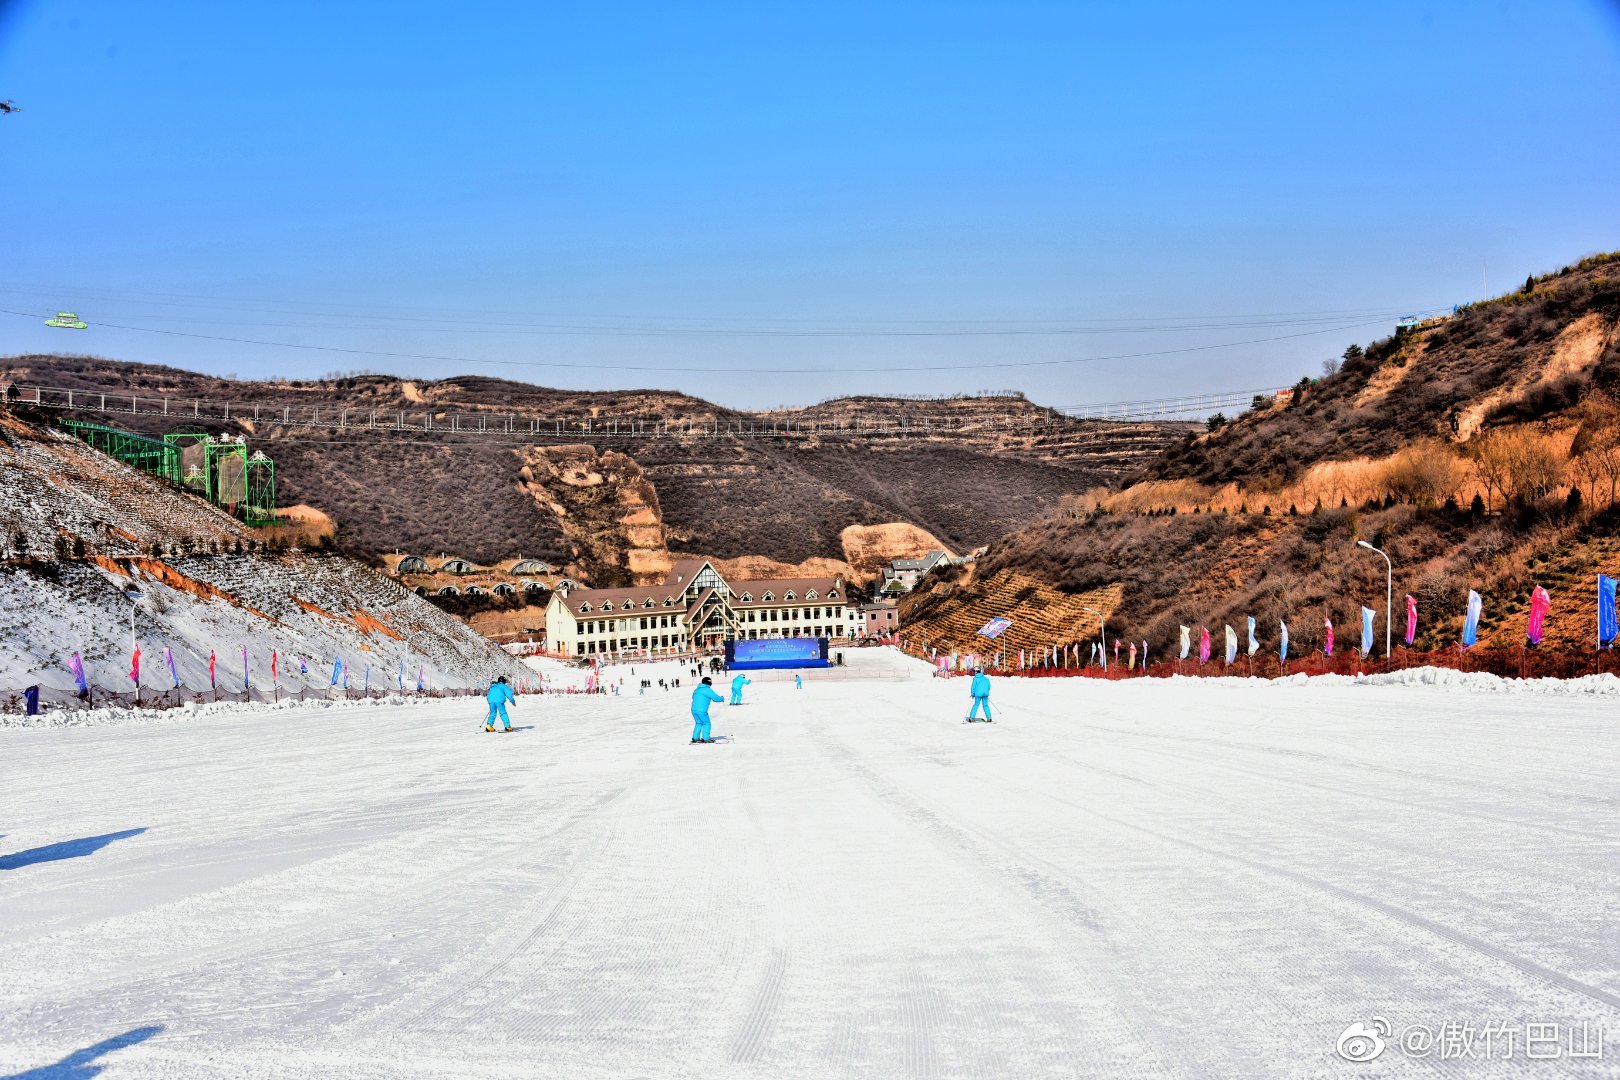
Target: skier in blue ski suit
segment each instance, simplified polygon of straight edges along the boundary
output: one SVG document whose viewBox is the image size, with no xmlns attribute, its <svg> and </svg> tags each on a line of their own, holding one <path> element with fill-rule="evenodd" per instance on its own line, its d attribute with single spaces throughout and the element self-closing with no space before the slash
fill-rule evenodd
<svg viewBox="0 0 1620 1080">
<path fill-rule="evenodd" d="M 699 685 L 695 688 L 692 699 L 691 710 L 694 721 L 693 743 L 712 742 L 709 711 L 710 704 L 724 701 L 721 695 L 714 691 L 710 677 L 704 677 Z"/>
<path fill-rule="evenodd" d="M 506 710 L 507 703 L 515 703 L 515 696 L 507 683 L 505 676 L 500 678 L 491 685 L 486 697 L 489 707 L 485 728 L 486 731 L 494 731 L 497 717 L 503 722 L 505 731 L 512 731 L 511 722 Z"/>
<path fill-rule="evenodd" d="M 984 721 L 988 722 L 992 721 L 989 698 L 991 688 L 989 676 L 985 675 L 982 669 L 976 669 L 970 684 L 970 693 L 973 703 L 968 717 L 970 721 L 977 717 L 982 707 Z"/>
<path fill-rule="evenodd" d="M 731 685 L 731 696 L 730 705 L 738 705 L 742 704 L 742 687 L 752 682 L 745 675 L 739 674 L 733 678 Z"/>
</svg>

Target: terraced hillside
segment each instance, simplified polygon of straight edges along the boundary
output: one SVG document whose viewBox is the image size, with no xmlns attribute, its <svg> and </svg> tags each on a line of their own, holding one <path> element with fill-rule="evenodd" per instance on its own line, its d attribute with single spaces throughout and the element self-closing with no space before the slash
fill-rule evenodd
<svg viewBox="0 0 1620 1080">
<path fill-rule="evenodd" d="M 579 518 L 557 513 L 559 487 L 533 481 L 545 447 L 577 444 L 579 438 L 434 436 L 290 431 L 250 420 L 202 425 L 209 431 L 251 432 L 277 458 L 283 503 L 307 503 L 336 519 L 340 548 L 370 558 L 393 550 L 458 553 L 488 563 L 520 552 L 564 564 L 588 580 L 641 573 L 672 553 L 728 558 L 763 555 L 787 563 L 844 556 L 839 537 L 848 526 L 900 522 L 920 526 L 957 551 L 973 549 L 1037 518 L 1071 496 L 1136 470 L 1187 430 L 1187 425 L 1074 422 L 1018 398 L 936 400 L 852 399 L 793 412 L 803 421 L 887 423 L 903 414 L 907 426 L 891 433 L 790 440 L 737 437 L 596 438 L 593 447 L 633 463 L 640 477 L 620 488 L 610 480 L 596 501 L 608 512 L 582 532 Z M 362 410 L 462 410 L 523 417 L 588 417 L 598 424 L 746 424 L 783 418 L 783 413 L 747 414 L 667 391 L 569 392 L 474 376 L 429 383 L 378 376 L 281 383 L 235 382 L 175 369 L 79 357 L 24 356 L 0 362 L 0 379 L 82 390 L 159 392 L 179 399 L 197 397 L 265 407 L 314 405 Z M 109 414 L 105 420 L 151 434 L 174 429 L 177 421 Z M 644 539 L 661 529 L 669 550 L 650 550 Z M 621 517 L 613 517 L 620 495 L 632 495 Z M 1043 421 L 1043 427 L 1021 427 L 1020 418 Z"/>
<path fill-rule="evenodd" d="M 1620 572 L 1620 311 L 1620 255 L 1598 256 L 1526 283 L 1522 290 L 1347 351 L 1342 369 L 1326 379 L 1302 379 L 1293 394 L 1182 439 L 1117 491 L 1079 499 L 992 544 L 971 582 L 932 582 L 932 590 L 978 614 L 997 614 L 997 583 L 1015 574 L 1072 596 L 1117 588 L 1109 633 L 1149 640 L 1156 651 L 1175 642 L 1179 624 L 1241 627 L 1253 615 L 1269 642 L 1287 619 L 1296 654 L 1321 646 L 1328 618 L 1346 635 L 1364 605 L 1378 610 L 1382 639 L 1386 564 L 1358 541 L 1387 550 L 1393 562 L 1399 635 L 1408 592 L 1419 600 L 1419 649 L 1455 644 L 1470 588 L 1483 595 L 1482 642 L 1521 644 L 1530 591 L 1539 584 L 1554 595 L 1545 648 L 1590 649 L 1595 645 L 1594 577 Z M 946 621 L 925 596 L 918 598 L 916 632 L 965 648 L 964 625 Z M 1069 640 L 1089 632 L 1076 622 Z"/>
</svg>

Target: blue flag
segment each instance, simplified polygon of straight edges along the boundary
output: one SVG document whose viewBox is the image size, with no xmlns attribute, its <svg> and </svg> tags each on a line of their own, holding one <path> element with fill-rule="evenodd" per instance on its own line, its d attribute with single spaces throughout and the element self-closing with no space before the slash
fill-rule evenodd
<svg viewBox="0 0 1620 1080">
<path fill-rule="evenodd" d="M 405 685 L 405 666 L 403 660 L 400 658 L 398 670 L 398 684 L 400 689 L 404 691 Z"/>
<path fill-rule="evenodd" d="M 1598 578 L 1598 636 L 1600 649 L 1612 647 L 1620 633 L 1620 620 L 1617 620 L 1617 579 L 1600 574 Z"/>
<path fill-rule="evenodd" d="M 1260 646 L 1256 636 L 1256 618 L 1250 615 L 1247 619 L 1247 655 L 1252 656 L 1259 650 Z"/>
<path fill-rule="evenodd" d="M 1362 620 L 1361 650 L 1364 657 L 1370 654 L 1372 648 L 1375 614 L 1374 610 L 1363 606 L 1361 610 Z"/>
<path fill-rule="evenodd" d="M 1288 649 L 1289 639 L 1288 628 L 1285 621 L 1280 621 L 1280 643 L 1279 654 L 1280 660 L 1285 661 L 1288 659 Z"/>
<path fill-rule="evenodd" d="M 334 665 L 331 680 L 331 685 L 334 686 L 338 685 L 342 676 L 342 662 L 340 657 L 334 661 Z"/>
<path fill-rule="evenodd" d="M 1468 595 L 1466 619 L 1461 643 L 1466 647 L 1470 647 L 1476 644 L 1478 623 L 1481 614 L 1482 604 L 1481 598 L 1476 591 L 1470 590 Z"/>
</svg>

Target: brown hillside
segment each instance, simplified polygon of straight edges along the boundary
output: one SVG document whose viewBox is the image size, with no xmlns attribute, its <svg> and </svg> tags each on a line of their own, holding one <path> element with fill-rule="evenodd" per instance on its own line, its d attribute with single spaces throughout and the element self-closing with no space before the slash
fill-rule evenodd
<svg viewBox="0 0 1620 1080">
<path fill-rule="evenodd" d="M 1160 650 L 1176 640 L 1178 625 L 1243 628 L 1248 615 L 1259 619 L 1263 641 L 1275 643 L 1278 619 L 1288 619 L 1296 654 L 1321 646 L 1323 619 L 1332 618 L 1342 643 L 1355 638 L 1362 604 L 1378 610 L 1381 642 L 1385 599 L 1384 562 L 1355 544 L 1360 538 L 1387 549 L 1395 565 L 1396 636 L 1404 629 L 1404 594 L 1420 601 L 1419 648 L 1456 642 L 1467 592 L 1476 588 L 1485 600 L 1481 641 L 1511 645 L 1521 640 L 1530 589 L 1540 583 L 1554 595 L 1548 647 L 1590 647 L 1595 627 L 1593 578 L 1599 570 L 1620 576 L 1620 403 L 1620 258 L 1605 255 L 1534 281 L 1520 293 L 1478 305 L 1350 353 L 1342 370 L 1323 381 L 1303 380 L 1292 402 L 1266 402 L 1216 430 L 1183 439 L 1123 488 L 1082 498 L 993 544 L 977 569 L 977 582 L 1021 574 L 1070 595 L 1119 586 L 1121 599 L 1108 624 L 1112 633 L 1148 639 Z M 917 634 L 958 634 L 919 599 Z M 990 585 L 932 583 L 933 593 L 968 590 L 984 601 Z"/>
<path fill-rule="evenodd" d="M 596 439 L 591 444 L 627 479 L 608 484 L 616 501 L 624 490 L 637 492 L 641 503 L 599 513 L 584 504 L 606 495 L 561 482 L 546 465 L 558 448 L 579 439 L 286 431 L 269 422 L 202 425 L 207 430 L 251 431 L 277 460 L 281 502 L 312 506 L 334 519 L 340 548 L 373 557 L 392 551 L 453 552 L 487 563 L 521 552 L 559 563 L 575 563 L 590 579 L 654 572 L 661 560 L 651 536 L 661 527 L 669 548 L 724 558 L 760 555 L 786 563 L 845 557 L 841 536 L 849 526 L 904 522 L 923 528 L 952 550 L 969 550 L 1039 518 L 1061 500 L 1139 468 L 1187 427 L 1181 424 L 1129 424 L 1069 421 L 1019 399 L 875 400 L 825 403 L 802 415 L 876 421 L 904 414 L 908 428 L 896 434 L 797 441 L 743 438 Z M 429 382 L 370 376 L 295 382 L 240 382 L 169 368 L 79 357 L 27 356 L 0 362 L 0 380 L 84 390 L 136 390 L 268 406 L 420 410 L 424 404 L 530 417 L 592 417 L 599 421 L 746 422 L 751 416 L 667 391 L 571 392 L 476 376 Z M 155 435 L 185 427 L 180 421 L 108 413 L 104 421 Z M 984 423 L 989 414 L 1047 420 L 1039 430 Z"/>
</svg>

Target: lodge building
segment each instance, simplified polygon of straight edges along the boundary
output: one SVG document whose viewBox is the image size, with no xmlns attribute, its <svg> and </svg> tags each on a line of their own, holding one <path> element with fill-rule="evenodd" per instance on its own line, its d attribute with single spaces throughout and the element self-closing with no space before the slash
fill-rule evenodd
<svg viewBox="0 0 1620 1080">
<path fill-rule="evenodd" d="M 679 560 L 660 584 L 610 589 L 560 589 L 552 595 L 546 617 L 549 652 L 570 657 L 628 653 L 659 656 L 720 647 L 726 640 L 808 636 L 836 638 L 848 637 L 859 620 L 858 608 L 850 604 L 842 577 L 726 581 L 707 560 Z"/>
</svg>

